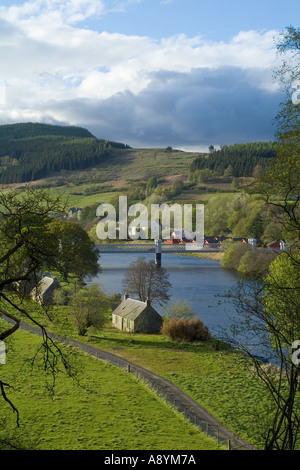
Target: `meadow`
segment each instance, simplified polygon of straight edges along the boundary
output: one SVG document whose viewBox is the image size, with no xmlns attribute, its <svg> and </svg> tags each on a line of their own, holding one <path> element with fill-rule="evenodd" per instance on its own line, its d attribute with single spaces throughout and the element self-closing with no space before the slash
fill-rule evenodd
<svg viewBox="0 0 300 470">
<path fill-rule="evenodd" d="M 49 330 L 78 340 L 115 354 L 167 378 L 204 407 L 224 425 L 228 427 L 242 438 L 258 446 L 262 445 L 261 430 L 268 422 L 272 415 L 271 404 L 266 396 L 265 391 L 251 370 L 247 367 L 241 354 L 217 340 L 187 344 L 175 343 L 160 334 L 130 334 L 117 330 L 111 326 L 111 315 L 107 314 L 105 327 L 99 331 L 90 329 L 88 335 L 83 337 L 77 335 L 67 306 L 58 306 L 51 313 L 52 321 L 45 317 L 44 323 Z M 110 431 L 107 435 L 107 448 L 120 449 L 117 437 L 123 433 L 122 426 L 116 429 L 115 424 L 124 419 L 127 427 L 128 440 L 124 441 L 124 449 L 138 448 L 143 445 L 150 449 L 175 448 L 185 449 L 216 448 L 216 443 L 209 441 L 202 435 L 158 399 L 152 391 L 121 371 L 81 354 L 76 353 L 84 365 L 81 375 L 81 384 L 89 384 L 92 393 L 81 390 L 62 374 L 57 382 L 55 396 L 47 398 L 47 405 L 42 404 L 45 397 L 42 391 L 41 375 L 31 377 L 26 374 L 19 385 L 20 395 L 16 395 L 20 405 L 26 409 L 27 423 L 35 416 L 37 404 L 39 409 L 39 420 L 44 413 L 46 421 L 50 419 L 51 424 L 45 424 L 45 442 L 41 445 L 80 448 L 93 448 L 104 445 L 92 443 L 92 438 L 87 438 L 82 444 L 78 441 L 71 443 L 69 433 L 67 443 L 61 438 L 56 441 L 55 431 L 61 428 L 51 417 L 52 410 L 56 410 L 53 416 L 58 416 L 58 423 L 66 423 L 69 430 L 76 415 L 83 428 L 90 427 L 91 422 L 100 428 L 107 426 Z M 162 415 L 164 420 L 155 423 L 155 431 L 146 426 L 147 443 L 141 444 L 137 431 L 137 423 L 143 424 L 148 419 L 152 422 L 157 413 Z M 24 352 L 28 350 L 29 345 L 37 344 L 37 339 L 19 331 L 19 345 L 22 350 L 20 361 L 24 362 Z M 164 434 L 165 425 L 169 436 L 165 442 L 156 440 L 151 434 Z M 15 372 L 16 355 L 13 356 L 13 369 L 9 368 L 8 381 L 11 373 Z M 34 425 L 31 432 L 40 434 L 40 425 Z M 100 411 L 96 413 L 96 418 L 91 418 L 99 407 Z M 172 425 L 175 415 L 177 424 Z M 149 411 L 153 408 L 152 419 Z M 198 436 L 194 441 L 190 436 Z M 69 403 L 73 403 L 73 411 Z M 95 432 L 91 429 L 87 434 Z M 113 404 L 114 410 L 108 404 Z"/>
<path fill-rule="evenodd" d="M 62 350 L 76 371 L 76 379 L 68 377 L 62 368 L 57 374 L 53 391 L 51 375 L 45 374 L 41 354 L 37 352 L 41 344 L 41 338 L 23 331 L 18 331 L 9 342 L 5 366 L 1 365 L 1 379 L 13 386 L 8 392 L 8 396 L 19 411 L 19 428 L 16 421 L 17 415 L 13 413 L 8 403 L 2 401 L 0 424 L 0 449 L 10 449 L 9 442 L 18 449 L 50 450 L 218 450 L 217 442 L 209 439 L 195 427 L 186 421 L 174 410 L 167 405 L 132 375 L 101 361 L 61 345 Z"/>
</svg>

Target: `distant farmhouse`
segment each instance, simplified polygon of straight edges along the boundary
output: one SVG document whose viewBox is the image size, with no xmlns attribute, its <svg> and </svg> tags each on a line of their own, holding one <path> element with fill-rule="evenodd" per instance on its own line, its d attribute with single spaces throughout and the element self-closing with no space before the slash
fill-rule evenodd
<svg viewBox="0 0 300 470">
<path fill-rule="evenodd" d="M 125 293 L 124 299 L 118 307 L 112 312 L 112 325 L 117 328 L 124 331 L 136 333 L 154 333 L 159 332 L 163 324 L 163 320 L 159 313 L 153 308 L 148 300 L 144 302 L 129 298 Z"/>
<path fill-rule="evenodd" d="M 75 207 L 73 207 L 69 209 L 67 216 L 67 218 L 72 219 L 76 219 L 80 220 L 81 213 L 83 209 L 81 208 Z"/>
<path fill-rule="evenodd" d="M 32 290 L 30 294 L 31 298 L 36 302 L 40 303 L 41 304 L 51 304 L 53 301 L 53 294 L 56 289 L 60 287 L 60 286 L 57 280 L 49 275 L 45 275 Z"/>
</svg>

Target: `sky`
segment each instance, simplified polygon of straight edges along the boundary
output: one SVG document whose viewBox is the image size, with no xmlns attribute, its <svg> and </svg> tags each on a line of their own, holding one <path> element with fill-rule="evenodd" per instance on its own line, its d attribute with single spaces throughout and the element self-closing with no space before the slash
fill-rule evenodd
<svg viewBox="0 0 300 470">
<path fill-rule="evenodd" d="M 155 147 L 170 147 L 196 151 L 206 150 L 208 146 L 270 140 L 274 138 L 275 128 L 273 122 L 283 97 L 279 84 L 274 80 L 274 70 L 281 64 L 275 50 L 280 32 L 290 25 L 297 27 L 300 16 L 300 2 L 296 0 L 251 0 L 216 0 L 212 1 L 192 0 L 0 0 L 0 124 L 23 122 L 38 122 L 85 127 L 97 137 L 124 143 L 136 148 Z"/>
</svg>

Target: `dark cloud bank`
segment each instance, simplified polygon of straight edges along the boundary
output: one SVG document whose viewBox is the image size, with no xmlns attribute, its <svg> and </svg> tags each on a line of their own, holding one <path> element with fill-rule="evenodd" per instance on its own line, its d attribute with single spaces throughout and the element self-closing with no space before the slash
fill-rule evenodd
<svg viewBox="0 0 300 470">
<path fill-rule="evenodd" d="M 279 91 L 270 91 L 263 87 L 263 83 L 270 83 L 268 72 L 257 69 L 244 70 L 237 67 L 223 67 L 216 69 L 195 69 L 188 73 L 162 71 L 152 75 L 150 85 L 137 95 L 130 92 L 123 92 L 103 100 L 73 100 L 48 106 L 48 111 L 54 116 L 56 111 L 64 110 L 66 121 L 87 127 L 96 137 L 122 142 L 137 147 L 164 147 L 169 145 L 173 147 L 204 146 L 256 141 L 273 140 L 275 130 L 273 122 L 283 97 Z"/>
</svg>

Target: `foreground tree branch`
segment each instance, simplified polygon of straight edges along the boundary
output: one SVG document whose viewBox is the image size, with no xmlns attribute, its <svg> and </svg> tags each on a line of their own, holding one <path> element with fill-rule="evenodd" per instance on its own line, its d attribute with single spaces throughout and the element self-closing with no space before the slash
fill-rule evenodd
<svg viewBox="0 0 300 470">
<path fill-rule="evenodd" d="M 18 329 L 22 320 L 35 326 L 40 332 L 42 339 L 41 345 L 37 353 L 42 352 L 44 370 L 50 373 L 52 377 L 52 390 L 54 387 L 56 374 L 62 370 L 74 378 L 75 374 L 68 359 L 58 344 L 52 339 L 36 316 L 30 313 L 30 302 L 25 303 L 33 287 L 36 287 L 44 272 L 54 271 L 66 280 L 76 267 L 76 274 L 80 279 L 87 275 L 94 275 L 99 272 L 98 253 L 85 231 L 78 225 L 56 220 L 56 217 L 65 212 L 66 208 L 59 198 L 50 196 L 48 192 L 28 186 L 21 190 L 0 191 L 0 313 L 12 323 L 12 327 L 6 327 L 1 324 L 0 331 L 0 341 L 8 340 Z M 0 383 L 0 395 L 12 408 L 15 413 L 17 409 L 7 395 L 7 391 L 10 385 L 4 379 Z M 77 255 L 75 261 L 72 257 L 72 253 Z M 73 251 L 70 256 L 69 251 L 71 247 Z M 18 423 L 20 418 L 17 412 Z"/>
</svg>

